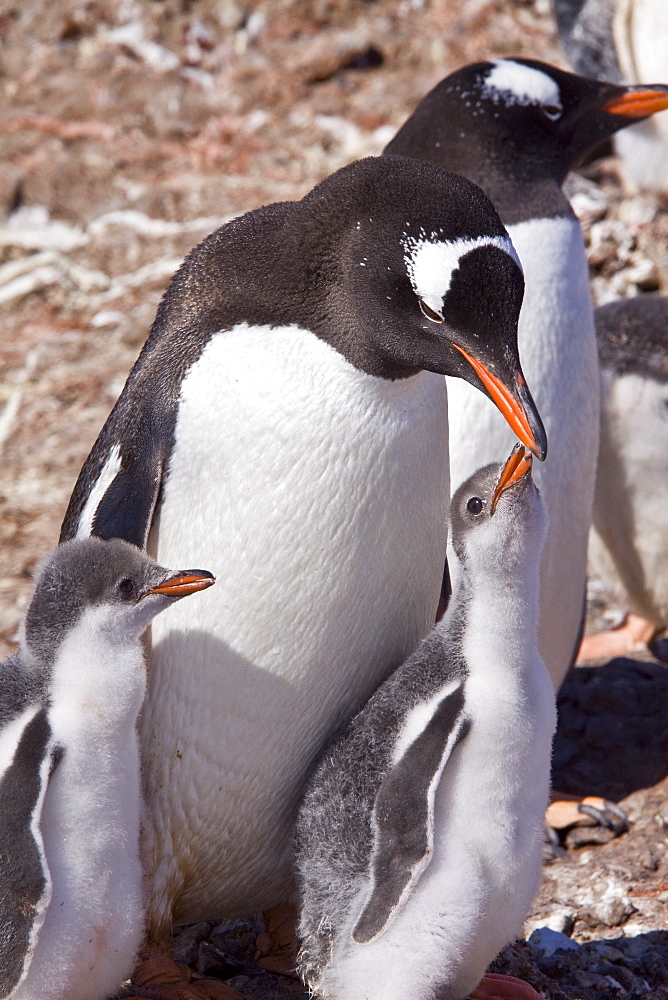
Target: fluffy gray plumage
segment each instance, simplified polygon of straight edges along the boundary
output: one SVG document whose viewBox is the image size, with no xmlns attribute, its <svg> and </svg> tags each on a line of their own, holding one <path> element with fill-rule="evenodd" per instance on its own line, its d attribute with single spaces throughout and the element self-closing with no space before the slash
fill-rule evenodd
<svg viewBox="0 0 668 1000">
<path fill-rule="evenodd" d="M 327 750 L 310 782 L 300 813 L 297 837 L 297 862 L 302 884 L 308 879 L 308 893 L 304 895 L 301 915 L 302 927 L 309 930 L 303 937 L 300 967 L 305 979 L 311 981 L 314 971 L 327 964 L 330 956 L 331 940 L 350 902 L 368 881 L 373 843 L 372 812 L 380 786 L 389 769 L 393 748 L 407 712 L 443 684 L 448 677 L 463 678 L 466 671 L 456 640 L 448 651 L 448 660 L 444 662 L 444 632 L 456 631 L 455 613 L 454 608 L 446 614 L 443 624 L 424 640 L 410 659 L 397 669 L 353 720 L 338 742 Z M 320 923 L 323 914 L 331 915 L 331 922 Z"/>
<path fill-rule="evenodd" d="M 106 600 L 121 602 L 123 598 L 114 588 L 121 578 L 132 577 L 138 589 L 146 589 L 166 578 L 168 572 L 133 546 L 119 539 L 104 542 L 96 538 L 71 541 L 60 546 L 41 563 L 36 574 L 34 593 L 24 618 L 21 637 L 21 650 L 11 655 L 0 664 L 0 729 L 17 716 L 30 704 L 47 704 L 49 676 L 60 645 L 87 606 Z"/>
<path fill-rule="evenodd" d="M 0 746 L 0 996 L 45 1000 L 44 981 L 30 982 L 42 939 L 43 923 L 48 916 L 53 883 L 41 809 L 55 773 L 57 784 L 68 763 L 78 734 L 53 730 L 52 699 L 57 709 L 65 689 L 68 698 L 74 692 L 78 680 L 92 671 L 93 680 L 103 683 L 124 669 L 124 644 L 136 642 L 136 671 L 143 672 L 138 637 L 150 618 L 184 593 L 179 575 L 169 572 L 126 541 L 89 538 L 63 544 L 40 565 L 33 595 L 21 627 L 21 649 L 0 664 L 0 729 L 5 737 Z M 110 654 L 100 663 L 87 646 L 74 652 L 74 670 L 57 697 L 54 690 L 72 665 L 73 651 L 58 659 L 64 642 L 86 610 L 103 604 L 112 611 L 104 619 L 101 648 Z M 104 801 L 105 779 L 87 765 L 85 754 L 74 765 L 75 781 L 90 781 L 82 802 L 75 792 L 68 814 L 80 823 L 89 797 L 94 803 L 89 809 L 99 819 L 94 792 L 101 792 Z M 67 950 L 77 949 L 81 936 L 88 940 L 91 925 L 77 936 L 59 910 L 53 924 L 63 924 L 62 942 L 55 948 L 67 966 Z M 62 977 L 66 974 L 47 960 L 50 996 L 73 995 Z M 172 577 L 177 577 L 173 595 L 151 591 Z M 64 900 L 67 865 L 56 866 L 58 885 Z M 60 845 L 73 839 L 70 832 L 54 831 Z M 129 697 L 127 712 L 138 711 L 140 702 Z M 126 792 L 139 798 L 139 777 L 137 765 L 136 789 Z M 111 954 L 121 953 L 119 944 L 111 941 Z M 103 734 L 105 721 L 93 712 Z M 122 827 L 119 835 L 131 837 L 133 832 Z M 12 733 L 6 731 L 12 722 L 20 723 Z M 87 705 L 85 692 L 77 708 Z M 91 852 L 101 849 L 93 838 Z M 61 780 L 57 797 L 65 794 Z M 95 960 L 88 972 L 95 977 Z"/>
<path fill-rule="evenodd" d="M 602 367 L 621 375 L 634 373 L 664 383 L 668 381 L 668 297 L 659 295 L 643 295 L 606 304 L 595 309 L 595 317 L 598 347 Z"/>
<path fill-rule="evenodd" d="M 622 75 L 616 55 L 613 39 L 613 20 L 617 0 L 553 0 L 554 13 L 562 45 L 572 67 L 581 75 L 618 83 L 622 83 Z"/>
<path fill-rule="evenodd" d="M 402 809 L 419 812 L 419 798 L 428 799 L 430 784 L 450 740 L 450 753 L 458 741 L 465 742 L 470 723 L 464 704 L 468 668 L 461 647 L 467 624 L 467 609 L 475 581 L 467 574 L 465 537 L 490 520 L 490 501 L 502 467 L 495 464 L 480 470 L 459 488 L 451 504 L 451 521 L 455 548 L 463 566 L 460 582 L 444 617 L 410 657 L 388 678 L 335 742 L 326 750 L 309 782 L 300 813 L 297 830 L 297 865 L 302 893 L 300 970 L 311 987 L 317 990 L 320 974 L 331 962 L 334 939 L 343 932 L 353 906 L 374 879 L 372 872 L 375 839 L 377 850 L 379 804 L 390 775 L 396 786 L 392 793 L 402 801 L 393 803 L 402 826 L 395 838 L 397 857 L 407 848 Z M 437 695 L 451 681 L 452 691 L 443 701 L 451 700 L 442 716 L 438 760 L 435 765 L 433 749 L 422 746 L 421 759 L 408 762 L 409 750 L 393 765 L 393 757 L 399 736 L 412 709 Z M 535 503 L 535 489 L 528 476 L 513 491 L 512 501 L 504 497 L 497 509 L 498 522 L 514 523 L 528 513 L 527 493 Z M 368 915 L 373 897 L 352 935 L 359 942 L 369 939 L 370 927 L 379 932 L 378 913 Z M 483 511 L 477 515 L 468 510 L 467 501 L 473 496 L 483 499 Z M 397 897 L 390 886 L 384 919 L 388 920 Z M 387 868 L 390 878 L 395 877 L 396 858 L 389 858 Z M 492 534 L 492 543 L 500 547 L 505 531 Z M 427 733 L 428 725 L 410 749 L 415 748 Z M 491 545 L 489 534 L 480 544 Z"/>
</svg>

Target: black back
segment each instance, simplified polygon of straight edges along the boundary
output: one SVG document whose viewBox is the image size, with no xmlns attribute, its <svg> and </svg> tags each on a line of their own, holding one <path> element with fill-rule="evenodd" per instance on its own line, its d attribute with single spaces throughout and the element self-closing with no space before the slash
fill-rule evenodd
<svg viewBox="0 0 668 1000">
<path fill-rule="evenodd" d="M 609 303 L 594 310 L 599 354 L 602 367 L 612 370 L 619 375 L 634 374 L 652 378 L 661 383 L 668 382 L 668 297 L 657 295 L 643 295 Z"/>
<path fill-rule="evenodd" d="M 48 671 L 44 664 L 37 664 L 32 670 L 27 670 L 20 653 L 16 652 L 0 664 L 0 730 L 32 704 L 45 704 L 47 699 Z"/>
<path fill-rule="evenodd" d="M 102 538 L 121 537 L 137 545 L 144 546 L 173 445 L 181 382 L 214 334 L 244 322 L 253 325 L 299 325 L 329 343 L 360 370 L 385 379 L 408 378 L 423 369 L 475 379 L 469 366 L 451 346 L 452 336 L 476 354 L 481 342 L 489 351 L 488 363 L 501 376 L 519 366 L 516 344 L 516 321 L 523 291 L 522 275 L 507 253 L 495 248 L 473 250 L 462 262 L 448 292 L 446 322 L 437 330 L 421 313 L 406 270 L 405 237 L 438 234 L 450 240 L 506 235 L 498 216 L 481 192 L 463 179 L 422 162 L 396 157 L 370 158 L 344 168 L 322 182 L 301 201 L 266 206 L 229 223 L 195 247 L 171 281 L 145 345 L 79 476 L 63 523 L 61 541 L 74 537 L 87 499 L 114 446 L 120 450 L 121 467 L 103 497 L 93 518 L 92 533 Z M 216 400 L 210 400 L 211 420 L 216 420 Z"/>
</svg>

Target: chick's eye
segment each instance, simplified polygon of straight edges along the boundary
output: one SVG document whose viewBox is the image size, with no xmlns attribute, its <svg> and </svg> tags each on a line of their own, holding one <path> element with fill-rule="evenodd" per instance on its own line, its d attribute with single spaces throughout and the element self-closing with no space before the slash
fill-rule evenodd
<svg viewBox="0 0 668 1000">
<path fill-rule="evenodd" d="M 554 105 L 542 105 L 541 109 L 545 116 L 551 120 L 554 121 L 558 120 L 561 115 L 563 110 L 560 105 L 552 104 Z"/>
<path fill-rule="evenodd" d="M 469 499 L 467 503 L 467 509 L 471 514 L 475 515 L 479 515 L 482 511 L 484 507 L 484 503 L 482 499 L 474 496 Z"/>
<path fill-rule="evenodd" d="M 135 593 L 135 582 L 131 579 L 127 578 L 120 581 L 118 585 L 118 589 L 123 599 L 128 599 L 133 597 Z"/>
<path fill-rule="evenodd" d="M 419 298 L 419 304 L 422 314 L 431 321 L 437 323 L 443 323 L 444 319 L 443 316 L 431 307 L 423 300 Z"/>
</svg>

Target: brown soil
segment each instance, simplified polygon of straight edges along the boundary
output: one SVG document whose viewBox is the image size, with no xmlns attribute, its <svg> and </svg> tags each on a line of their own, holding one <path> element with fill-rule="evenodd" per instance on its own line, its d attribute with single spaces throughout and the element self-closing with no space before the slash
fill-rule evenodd
<svg viewBox="0 0 668 1000">
<path fill-rule="evenodd" d="M 267 202 L 299 197 L 328 173 L 353 158 L 378 152 L 428 88 L 462 63 L 492 56 L 526 55 L 563 64 L 546 0 L 79 0 L 0 0 L 0 138 L 3 166 L 0 178 L 0 656 L 12 650 L 36 562 L 53 547 L 74 480 L 147 333 L 165 284 L 188 249 L 226 218 Z M 562 691 L 554 779 L 566 791 L 604 794 L 624 805 L 632 821 L 630 832 L 601 846 L 597 829 L 570 838 L 565 857 L 550 862 L 527 929 L 547 923 L 581 943 L 580 949 L 542 958 L 525 943 L 506 950 L 496 967 L 524 975 L 551 999 L 614 1000 L 643 996 L 668 999 L 668 934 L 662 914 L 668 893 L 665 841 L 668 827 L 667 672 L 659 663 L 642 659 L 576 669 Z M 668 212 L 654 196 L 623 194 L 609 159 L 571 182 L 588 241 L 596 300 L 668 287 Z M 199 962 L 253 997 L 295 996 L 295 984 L 253 965 L 258 921 L 231 929 L 202 924 L 187 957 L 196 964 L 213 944 L 223 956 Z"/>
</svg>

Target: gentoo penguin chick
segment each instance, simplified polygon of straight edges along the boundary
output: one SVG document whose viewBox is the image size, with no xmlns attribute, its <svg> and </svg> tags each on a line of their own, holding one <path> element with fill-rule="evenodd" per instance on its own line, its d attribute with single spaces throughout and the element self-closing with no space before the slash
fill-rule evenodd
<svg viewBox="0 0 668 1000">
<path fill-rule="evenodd" d="M 147 922 L 153 941 L 168 942 L 171 924 L 243 915 L 278 904 L 294 892 L 292 835 L 305 775 L 333 730 L 361 707 L 389 671 L 410 654 L 434 622 L 445 560 L 449 487 L 445 373 L 459 375 L 492 397 L 525 443 L 542 457 L 547 441 L 519 365 L 515 333 L 524 283 L 514 250 L 490 202 L 470 181 L 406 158 L 369 158 L 334 173 L 300 201 L 266 206 L 222 227 L 193 250 L 171 283 L 145 346 L 79 477 L 63 527 L 63 536 L 122 536 L 149 547 L 167 565 L 187 553 L 225 571 L 222 581 L 183 615 L 178 605 L 154 623 L 147 699 L 140 721 L 146 798 L 154 820 L 157 858 Z"/>
<path fill-rule="evenodd" d="M 90 539 L 62 544 L 40 567 L 33 597 L 23 621 L 20 650 L 0 666 L 0 997 L 18 1000 L 100 1000 L 115 991 L 132 970 L 144 928 L 144 904 L 139 850 L 140 784 L 136 722 L 146 686 L 146 672 L 139 637 L 154 616 L 180 598 L 215 583 L 210 573 L 199 570 L 169 572 L 125 541 Z"/>
<path fill-rule="evenodd" d="M 668 87 L 627 88 L 585 79 L 534 60 L 499 60 L 468 65 L 443 80 L 425 97 L 385 151 L 409 155 L 455 170 L 477 183 L 492 200 L 507 228 L 524 268 L 526 291 L 520 317 L 518 339 L 523 368 L 545 423 L 550 449 L 548 460 L 534 475 L 548 511 L 549 528 L 541 564 L 539 648 L 557 689 L 574 659 L 580 637 L 585 599 L 587 541 L 592 513 L 599 425 L 599 374 L 587 260 L 580 226 L 560 188 L 568 172 L 584 154 L 614 132 L 668 104 Z M 485 462 L 502 461 L 514 439 L 483 398 L 462 382 L 448 381 L 451 477 L 455 487 Z"/>
<path fill-rule="evenodd" d="M 541 862 L 542 823 L 548 795 L 551 741 L 555 725 L 555 694 L 536 642 L 538 567 L 546 520 L 543 504 L 530 476 L 531 455 L 518 445 L 504 466 L 490 465 L 478 471 L 455 492 L 450 511 L 454 547 L 461 569 L 444 619 L 379 689 L 322 758 L 308 786 L 297 826 L 297 859 L 302 902 L 300 932 L 302 938 L 301 971 L 311 989 L 325 1000 L 459 1000 L 469 995 L 498 951 L 518 934 L 538 885 Z M 495 996 L 493 979 L 477 995 Z"/>
<path fill-rule="evenodd" d="M 581 658 L 618 655 L 642 648 L 656 632 L 668 626 L 668 363 L 668 297 L 646 295 L 610 303 L 596 309 L 595 314 L 602 378 L 601 435 L 589 556 L 590 568 L 630 613 L 623 627 L 584 639 L 581 648 Z"/>
<path fill-rule="evenodd" d="M 650 80 L 656 80 L 668 84 L 668 4 L 662 0 L 553 0 L 555 16 L 562 46 L 571 65 L 578 73 L 619 83 L 642 84 Z M 657 192 L 668 192 L 668 115 L 661 116 L 642 122 L 614 137 L 615 150 L 623 163 L 625 177 L 636 187 Z"/>
</svg>

